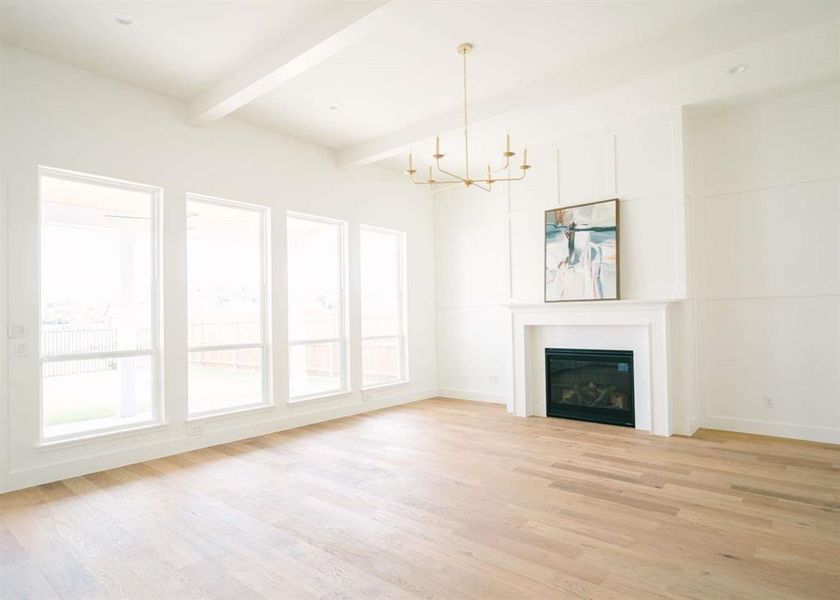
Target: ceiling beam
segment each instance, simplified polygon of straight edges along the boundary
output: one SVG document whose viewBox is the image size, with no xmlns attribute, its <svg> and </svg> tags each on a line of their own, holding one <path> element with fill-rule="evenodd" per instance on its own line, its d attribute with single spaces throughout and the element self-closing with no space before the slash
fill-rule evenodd
<svg viewBox="0 0 840 600">
<path fill-rule="evenodd" d="M 368 35 L 383 25 L 392 9 L 387 0 L 340 3 L 278 43 L 233 73 L 196 96 L 189 102 L 188 119 L 192 124 L 201 125 L 220 119 L 280 86 Z"/>
<path fill-rule="evenodd" d="M 512 118 L 520 111 L 529 111 L 558 104 L 611 88 L 633 80 L 651 76 L 660 71 L 677 67 L 754 42 L 776 36 L 819 20 L 826 12 L 819 7 L 806 5 L 798 6 L 789 5 L 763 6 L 761 19 L 757 19 L 754 6 L 735 4 L 724 21 L 715 13 L 630 49 L 623 49 L 578 66 L 560 70 L 486 100 L 470 103 L 471 126 L 501 117 Z M 339 164 L 348 167 L 373 163 L 408 151 L 413 145 L 437 135 L 443 135 L 462 127 L 463 109 L 459 107 L 437 114 L 403 129 L 339 149 L 337 155 Z"/>
</svg>

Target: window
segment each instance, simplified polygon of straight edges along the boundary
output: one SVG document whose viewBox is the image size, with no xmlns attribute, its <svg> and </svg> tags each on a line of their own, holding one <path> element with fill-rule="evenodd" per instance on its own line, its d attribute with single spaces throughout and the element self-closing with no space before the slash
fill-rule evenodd
<svg viewBox="0 0 840 600">
<path fill-rule="evenodd" d="M 158 262 L 159 188 L 45 168 L 39 169 L 41 224 L 41 299 L 40 334 L 41 376 L 41 438 L 52 441 L 108 432 L 157 421 L 160 416 Z"/>
<path fill-rule="evenodd" d="M 188 411 L 192 417 L 244 409 L 269 403 L 269 370 L 268 349 L 266 251 L 267 208 L 201 196 L 187 195 L 187 257 L 189 344 Z"/>
<path fill-rule="evenodd" d="M 346 252 L 346 227 L 344 222 L 328 219 L 289 213 L 287 225 L 289 361 L 289 396 L 293 400 L 339 392 L 347 389 L 345 256 Z"/>
<path fill-rule="evenodd" d="M 363 388 L 369 388 L 407 380 L 404 292 L 405 286 L 405 235 L 400 232 L 365 226 L 361 227 L 361 291 Z"/>
</svg>

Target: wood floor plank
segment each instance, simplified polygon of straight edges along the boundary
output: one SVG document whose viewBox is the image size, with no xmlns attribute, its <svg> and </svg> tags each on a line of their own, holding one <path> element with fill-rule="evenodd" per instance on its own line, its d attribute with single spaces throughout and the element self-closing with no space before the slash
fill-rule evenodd
<svg viewBox="0 0 840 600">
<path fill-rule="evenodd" d="M 497 405 L 434 399 L 84 476 L 0 496 L 0 598 L 287 598 L 291 600 L 434 598 L 457 600 L 556 598 L 612 599 L 840 599 L 840 447 L 705 430 L 692 437 L 657 438 L 631 429 L 556 419 L 514 418 Z"/>
</svg>

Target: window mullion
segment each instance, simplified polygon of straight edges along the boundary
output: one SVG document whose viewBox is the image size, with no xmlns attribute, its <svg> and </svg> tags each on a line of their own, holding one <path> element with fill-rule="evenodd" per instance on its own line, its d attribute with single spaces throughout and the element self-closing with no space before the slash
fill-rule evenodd
<svg viewBox="0 0 840 600">
<path fill-rule="evenodd" d="M 188 347 L 188 351 L 190 353 L 235 350 L 260 349 L 264 347 L 264 344 L 260 342 L 256 342 L 254 343 L 228 344 L 212 345 Z"/>
<path fill-rule="evenodd" d="M 109 358 L 128 358 L 140 356 L 152 356 L 156 353 L 154 349 L 136 350 L 114 351 L 75 353 L 48 355 L 41 356 L 41 363 L 47 363 L 86 360 L 102 359 Z"/>
<path fill-rule="evenodd" d="M 342 343 L 346 342 L 346 338 L 342 337 L 335 338 L 328 338 L 308 339 L 304 339 L 290 340 L 289 343 L 290 346 L 306 345 L 313 345 L 333 343 Z"/>
</svg>

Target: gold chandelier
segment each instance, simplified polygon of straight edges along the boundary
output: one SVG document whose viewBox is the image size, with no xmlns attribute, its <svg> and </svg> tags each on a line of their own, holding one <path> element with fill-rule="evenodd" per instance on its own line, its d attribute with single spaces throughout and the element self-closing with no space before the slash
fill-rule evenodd
<svg viewBox="0 0 840 600">
<path fill-rule="evenodd" d="M 504 163 L 500 168 L 493 170 L 489 164 L 486 170 L 486 178 L 479 178 L 470 176 L 468 120 L 467 101 L 467 56 L 473 48 L 472 43 L 462 43 L 457 47 L 457 51 L 462 57 L 463 62 L 464 142 L 464 177 L 441 168 L 440 160 L 446 155 L 440 152 L 440 136 L 436 136 L 435 152 L 432 156 L 437 170 L 443 178 L 436 180 L 430 164 L 428 178 L 424 181 L 415 180 L 416 169 L 413 168 L 413 157 L 411 151 L 409 155 L 408 168 L 405 172 L 412 183 L 419 185 L 427 185 L 435 192 L 455 185 L 474 186 L 488 192 L 492 189 L 492 184 L 500 182 L 518 181 L 524 179 L 531 166 L 527 162 L 527 146 L 524 150 L 522 163 L 519 168 L 522 173 L 517 177 L 495 177 L 494 174 L 507 171 L 510 165 L 510 159 L 517 154 L 510 150 L 510 134 L 506 135 L 505 151 L 501 154 L 504 158 Z M 440 185 L 444 185 L 448 187 L 434 189 Z"/>
</svg>

